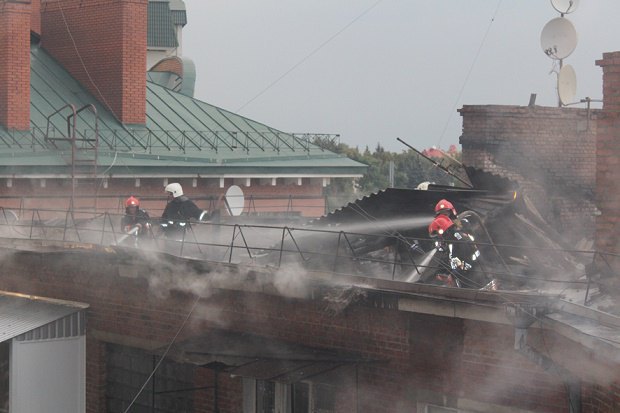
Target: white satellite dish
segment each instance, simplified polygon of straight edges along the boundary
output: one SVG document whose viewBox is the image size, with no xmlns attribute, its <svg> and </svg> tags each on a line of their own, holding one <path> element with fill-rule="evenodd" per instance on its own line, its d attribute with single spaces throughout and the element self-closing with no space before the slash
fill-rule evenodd
<svg viewBox="0 0 620 413">
<path fill-rule="evenodd" d="M 558 93 L 561 104 L 566 105 L 573 102 L 576 94 L 576 75 L 575 71 L 571 65 L 564 65 L 560 71 L 558 77 Z"/>
<path fill-rule="evenodd" d="M 541 46 L 544 53 L 551 58 L 558 60 L 566 58 L 575 50 L 577 43 L 577 33 L 572 23 L 568 19 L 561 17 L 550 20 L 544 27 L 541 34 Z"/>
<path fill-rule="evenodd" d="M 577 8 L 579 4 L 579 0 L 551 0 L 552 5 L 555 10 L 563 14 L 568 14 L 574 12 Z"/>
<path fill-rule="evenodd" d="M 229 187 L 225 195 L 225 204 L 228 212 L 230 216 L 237 216 L 241 215 L 244 209 L 245 201 L 243 191 L 238 185 L 234 185 Z"/>
</svg>

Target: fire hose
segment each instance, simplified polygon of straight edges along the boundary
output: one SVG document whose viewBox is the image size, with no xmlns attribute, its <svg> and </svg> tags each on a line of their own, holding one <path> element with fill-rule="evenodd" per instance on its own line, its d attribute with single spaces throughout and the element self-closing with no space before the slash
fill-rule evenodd
<svg viewBox="0 0 620 413">
<path fill-rule="evenodd" d="M 483 230 L 489 241 L 489 243 L 492 247 L 496 254 L 499 258 L 502 264 L 508 273 L 512 275 L 512 273 L 509 267 L 506 263 L 502 256 L 499 252 L 495 244 L 482 219 L 479 214 L 471 210 L 467 210 L 459 214 L 459 219 L 462 215 L 464 217 L 473 216 L 477 219 L 479 224 Z"/>
</svg>

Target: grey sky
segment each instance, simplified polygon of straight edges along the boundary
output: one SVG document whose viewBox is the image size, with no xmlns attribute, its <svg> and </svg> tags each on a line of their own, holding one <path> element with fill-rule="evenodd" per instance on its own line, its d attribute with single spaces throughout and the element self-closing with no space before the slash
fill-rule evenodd
<svg viewBox="0 0 620 413">
<path fill-rule="evenodd" d="M 530 93 L 537 93 L 537 105 L 556 106 L 556 74 L 550 73 L 553 61 L 540 50 L 540 33 L 548 20 L 560 16 L 547 0 L 186 0 L 188 23 L 183 32 L 184 55 L 193 59 L 197 68 L 196 97 L 200 99 L 287 132 L 341 134 L 341 141 L 351 146 L 374 148 L 378 141 L 389 150 L 399 151 L 405 148 L 395 138 L 399 137 L 420 149 L 435 145 L 445 148 L 458 142 L 462 124 L 457 109 L 470 104 L 502 104 L 527 105 Z M 577 99 L 587 96 L 599 100 L 602 96 L 602 70 L 594 64 L 606 52 L 620 50 L 620 0 L 581 0 L 576 11 L 566 16 L 575 25 L 579 40 L 576 50 L 563 62 L 573 66 L 577 74 Z M 257 97 L 267 87 L 298 63 L 297 67 Z M 496 11 L 496 15 L 483 45 L 485 34 Z M 344 31 L 325 44 L 333 36 L 346 27 Z"/>
</svg>

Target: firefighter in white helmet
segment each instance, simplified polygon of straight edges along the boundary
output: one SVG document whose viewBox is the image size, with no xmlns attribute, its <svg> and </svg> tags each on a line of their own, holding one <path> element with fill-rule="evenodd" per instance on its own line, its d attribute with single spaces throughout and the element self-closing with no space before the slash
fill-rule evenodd
<svg viewBox="0 0 620 413">
<path fill-rule="evenodd" d="M 164 188 L 168 196 L 168 202 L 162 215 L 162 228 L 167 235 L 184 231 L 188 228 L 190 219 L 200 220 L 206 220 L 208 217 L 208 211 L 200 209 L 193 201 L 183 194 L 182 186 L 178 183 L 170 183 Z"/>
</svg>

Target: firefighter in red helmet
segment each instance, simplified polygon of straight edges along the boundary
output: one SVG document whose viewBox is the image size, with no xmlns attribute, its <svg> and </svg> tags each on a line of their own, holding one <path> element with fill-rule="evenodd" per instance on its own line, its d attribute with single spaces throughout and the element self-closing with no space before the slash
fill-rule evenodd
<svg viewBox="0 0 620 413">
<path fill-rule="evenodd" d="M 443 250 L 444 239 L 450 234 L 446 234 L 448 230 L 452 229 L 453 230 L 461 226 L 461 222 L 458 220 L 456 210 L 451 202 L 445 199 L 441 199 L 435 206 L 434 210 L 435 212 L 435 217 L 433 221 L 429 226 L 429 235 L 433 238 L 437 238 L 436 244 L 439 248 L 437 249 Z"/>
<path fill-rule="evenodd" d="M 442 199 L 435 205 L 435 217 L 428 228 L 430 237 L 435 239 L 435 245 L 438 251 L 445 253 L 451 270 L 456 277 L 453 281 L 456 286 L 462 285 L 476 287 L 475 285 L 469 285 L 467 277 L 463 276 L 465 272 L 471 269 L 479 257 L 480 253 L 474 241 L 474 237 L 464 226 L 467 220 L 462 220 L 458 218 L 456 210 L 452 203 L 446 199 Z"/>
<path fill-rule="evenodd" d="M 436 205 L 434 210 L 435 210 L 436 217 L 439 214 L 447 216 L 452 219 L 456 218 L 457 216 L 456 210 L 451 202 L 445 199 L 441 199 Z"/>
<path fill-rule="evenodd" d="M 145 210 L 140 208 L 140 204 L 139 199 L 133 196 L 131 196 L 125 200 L 125 214 L 121 220 L 121 227 L 125 233 L 140 236 L 147 236 L 151 227 L 150 218 L 148 214 Z"/>
</svg>

